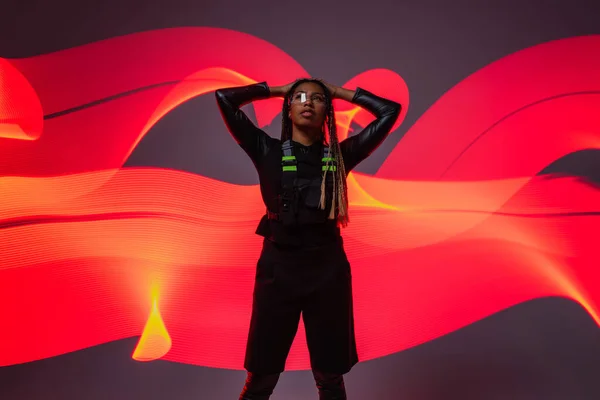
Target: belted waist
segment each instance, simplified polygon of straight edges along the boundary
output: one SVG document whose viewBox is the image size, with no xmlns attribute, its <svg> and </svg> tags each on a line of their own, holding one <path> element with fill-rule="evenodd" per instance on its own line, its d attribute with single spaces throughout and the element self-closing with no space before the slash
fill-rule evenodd
<svg viewBox="0 0 600 400">
<path fill-rule="evenodd" d="M 268 210 L 267 209 L 266 214 L 268 219 L 270 220 L 274 220 L 278 221 L 280 220 L 280 216 L 279 213 L 275 213 Z"/>
</svg>

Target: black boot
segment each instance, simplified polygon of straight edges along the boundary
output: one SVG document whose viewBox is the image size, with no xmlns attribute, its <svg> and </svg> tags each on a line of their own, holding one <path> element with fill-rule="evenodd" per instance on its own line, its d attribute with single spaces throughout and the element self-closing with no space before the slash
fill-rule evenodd
<svg viewBox="0 0 600 400">
<path fill-rule="evenodd" d="M 347 400 L 343 376 L 342 374 L 326 373 L 313 370 L 313 374 L 319 393 L 319 400 Z"/>
<path fill-rule="evenodd" d="M 273 392 L 279 378 L 280 374 L 259 374 L 248 372 L 246 382 L 241 394 L 238 400 L 268 400 Z"/>
</svg>

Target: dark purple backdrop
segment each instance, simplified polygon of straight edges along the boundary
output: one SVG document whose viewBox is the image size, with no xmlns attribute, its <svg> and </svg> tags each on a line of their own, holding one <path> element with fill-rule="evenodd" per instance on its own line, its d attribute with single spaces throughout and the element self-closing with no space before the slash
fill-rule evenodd
<svg viewBox="0 0 600 400">
<path fill-rule="evenodd" d="M 600 2 L 591 0 L 567 0 L 452 1 L 443 0 L 297 1 L 213 1 L 159 0 L 143 2 L 109 0 L 97 3 L 69 0 L 2 3 L 0 16 L 0 57 L 12 58 L 40 54 L 142 30 L 182 26 L 214 26 L 245 32 L 269 41 L 295 58 L 312 74 L 339 85 L 364 70 L 381 67 L 399 72 L 408 84 L 412 102 L 404 123 L 357 171 L 373 173 L 411 125 L 448 89 L 486 64 L 513 52 L 548 40 L 600 32 Z M 600 387 L 594 383 L 600 372 L 600 330 L 580 306 L 564 299 L 542 299 L 516 306 L 439 339 L 401 353 L 360 364 L 346 377 L 350 398 L 370 400 L 496 399 L 591 400 L 600 399 Z M 244 372 L 210 369 L 159 361 L 143 364 L 130 359 L 137 337 L 45 360 L 0 369 L 0 399 L 91 399 L 236 399 L 243 383 Z M 187 103 L 167 115 L 148 133 L 128 161 L 128 165 L 149 165 L 181 169 L 236 183 L 257 183 L 255 169 L 225 130 L 212 96 L 203 96 Z M 317 398 L 310 372 L 289 372 L 284 375 L 273 399 L 295 400 Z M 590 151 L 570 155 L 548 167 L 547 171 L 567 171 L 600 180 L 600 155 Z M 234 168 L 245 173 L 232 175 L 226 163 L 232 159 L 249 168 Z M 198 125 L 213 131 L 213 135 L 198 135 Z M 276 127 L 267 130 L 276 135 Z"/>
</svg>

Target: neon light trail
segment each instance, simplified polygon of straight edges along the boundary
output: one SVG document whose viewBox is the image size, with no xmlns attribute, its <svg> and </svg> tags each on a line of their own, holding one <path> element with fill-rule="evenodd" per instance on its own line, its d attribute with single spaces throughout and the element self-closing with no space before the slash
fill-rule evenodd
<svg viewBox="0 0 600 400">
<path fill-rule="evenodd" d="M 177 170 L 121 167 L 146 132 L 175 106 L 220 87 L 262 81 L 277 85 L 308 74 L 295 60 L 268 43 L 246 34 L 211 28 L 154 30 L 25 59 L 0 59 L 0 321 L 0 367 L 37 360 L 128 337 L 142 336 L 131 356 L 139 361 L 162 359 L 211 367 L 241 369 L 250 314 L 253 276 L 261 240 L 253 232 L 264 210 L 257 185 L 241 186 Z M 519 51 L 476 72 L 441 97 L 408 131 L 374 176 L 354 173 L 348 181 L 353 221 L 343 233 L 353 272 L 358 347 L 363 361 L 400 351 L 434 339 L 518 303 L 545 296 L 563 296 L 579 302 L 598 323 L 600 292 L 596 233 L 600 227 L 600 189 L 578 177 L 538 175 L 548 164 L 574 151 L 600 148 L 600 63 L 600 36 L 585 36 L 555 41 Z M 400 125 L 409 107 L 408 89 L 402 78 L 391 70 L 368 70 L 345 84 L 346 88 L 360 86 L 404 104 Z M 372 116 L 345 103 L 338 103 L 338 121 L 344 137 L 352 123 L 365 126 Z M 288 369 L 306 369 L 309 365 L 302 327 L 288 359 Z M 281 110 L 279 98 L 255 104 L 258 126 L 269 124 Z M 263 58 L 243 56 L 262 53 Z"/>
</svg>

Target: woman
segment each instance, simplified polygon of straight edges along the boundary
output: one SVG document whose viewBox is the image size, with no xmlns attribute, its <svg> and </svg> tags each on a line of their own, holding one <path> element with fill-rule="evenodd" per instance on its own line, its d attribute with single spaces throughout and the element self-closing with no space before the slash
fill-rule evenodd
<svg viewBox="0 0 600 400">
<path fill-rule="evenodd" d="M 252 313 L 244 367 L 249 372 L 240 399 L 269 399 L 282 372 L 302 314 L 313 373 L 321 399 L 346 399 L 343 376 L 358 362 L 354 333 L 350 266 L 344 251 L 340 228 L 348 223 L 348 205 L 345 175 L 379 146 L 391 130 L 400 112 L 401 106 L 358 87 L 355 91 L 333 86 L 316 79 L 303 79 L 281 87 L 269 87 L 265 82 L 246 86 L 216 90 L 217 102 L 224 120 L 233 137 L 252 160 L 258 172 L 261 192 L 267 210 L 255 233 L 264 237 L 262 252 L 257 264 Z M 283 97 L 281 140 L 273 139 L 253 124 L 240 108 L 243 104 L 271 97 Z M 339 143 L 332 101 L 336 97 L 363 107 L 377 118 L 361 132 Z"/>
</svg>

